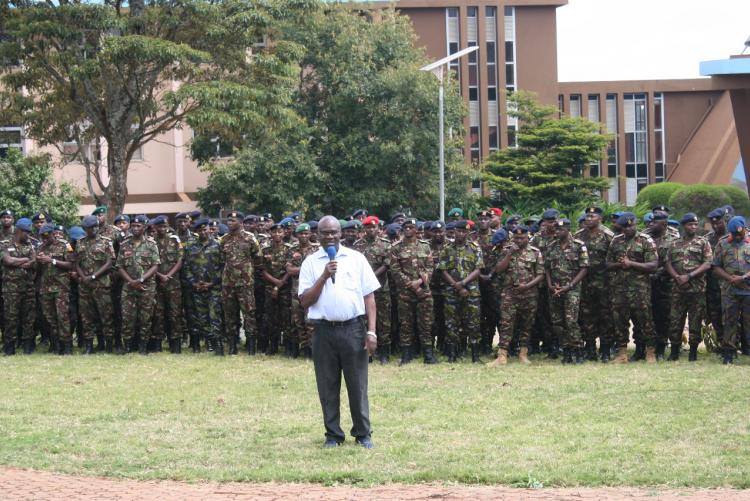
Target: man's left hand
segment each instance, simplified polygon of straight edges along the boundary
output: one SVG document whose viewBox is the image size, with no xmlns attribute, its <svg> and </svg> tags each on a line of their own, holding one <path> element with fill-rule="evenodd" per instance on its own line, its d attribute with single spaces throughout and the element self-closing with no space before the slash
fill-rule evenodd
<svg viewBox="0 0 750 501">
<path fill-rule="evenodd" d="M 375 336 L 367 335 L 365 337 L 364 347 L 367 351 L 369 356 L 373 356 L 376 352 L 377 348 L 377 339 Z"/>
</svg>

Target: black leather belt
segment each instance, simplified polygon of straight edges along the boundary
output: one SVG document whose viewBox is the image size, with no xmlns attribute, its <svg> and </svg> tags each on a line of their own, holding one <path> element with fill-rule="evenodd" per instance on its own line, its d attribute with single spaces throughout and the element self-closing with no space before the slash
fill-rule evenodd
<svg viewBox="0 0 750 501">
<path fill-rule="evenodd" d="M 343 321 L 330 321 L 322 319 L 311 319 L 310 322 L 314 325 L 322 325 L 334 327 L 339 327 L 346 326 L 361 320 L 361 317 L 356 317 L 351 319 Z"/>
</svg>

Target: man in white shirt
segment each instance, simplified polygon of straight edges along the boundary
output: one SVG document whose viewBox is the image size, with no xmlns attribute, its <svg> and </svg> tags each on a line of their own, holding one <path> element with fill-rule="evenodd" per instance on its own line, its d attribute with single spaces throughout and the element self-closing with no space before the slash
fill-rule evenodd
<svg viewBox="0 0 750 501">
<path fill-rule="evenodd" d="M 312 347 L 317 386 L 323 412 L 326 439 L 324 447 L 336 447 L 345 441 L 345 435 L 340 426 L 340 399 L 341 377 L 343 373 L 349 399 L 353 425 L 351 432 L 357 444 L 368 449 L 372 448 L 368 395 L 368 360 L 377 348 L 376 325 L 376 306 L 373 292 L 381 286 L 365 257 L 357 251 L 340 245 L 341 229 L 338 219 L 332 216 L 325 216 L 318 224 L 318 234 L 321 248 L 303 260 L 299 276 L 299 290 L 300 304 L 307 309 L 307 317 L 314 327 Z M 327 250 L 330 246 L 335 249 L 334 259 L 330 259 Z"/>
</svg>

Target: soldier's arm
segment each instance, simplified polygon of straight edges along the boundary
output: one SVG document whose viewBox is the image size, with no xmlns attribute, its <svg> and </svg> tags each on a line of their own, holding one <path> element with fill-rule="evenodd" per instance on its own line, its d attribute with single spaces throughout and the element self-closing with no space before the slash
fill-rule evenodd
<svg viewBox="0 0 750 501">
<path fill-rule="evenodd" d="M 9 267 L 13 268 L 15 267 L 19 267 L 31 261 L 31 258 L 25 258 L 11 257 L 5 252 L 2 259 L 4 264 Z"/>
<path fill-rule="evenodd" d="M 669 256 L 665 262 L 665 263 L 664 267 L 667 272 L 674 280 L 678 280 L 679 276 L 680 276 L 676 271 L 673 266 L 671 262 L 671 258 Z"/>
<path fill-rule="evenodd" d="M 184 257 L 180 256 L 174 266 L 167 272 L 165 276 L 170 279 L 176 274 L 180 271 L 183 265 L 183 258 Z"/>
<path fill-rule="evenodd" d="M 713 266 L 713 272 L 722 279 L 728 282 L 737 282 L 741 281 L 742 277 L 740 276 L 736 277 L 731 275 L 721 266 Z M 741 280 L 735 280 L 736 278 Z"/>
<path fill-rule="evenodd" d="M 476 269 L 472 271 L 469 275 L 462 280 L 463 284 L 467 285 L 478 278 L 480 274 L 481 270 L 481 269 L 477 267 Z"/>
<path fill-rule="evenodd" d="M 581 267 L 576 275 L 567 287 L 568 289 L 569 290 L 573 288 L 584 279 L 588 272 L 588 268 L 587 266 L 585 267 Z"/>
<path fill-rule="evenodd" d="M 496 265 L 494 269 L 494 273 L 502 273 L 506 271 L 509 266 L 514 251 L 508 251 Z"/>
<path fill-rule="evenodd" d="M 141 278 L 145 281 L 152 277 L 157 271 L 158 269 L 158 264 L 160 263 L 155 263 L 145 272 Z"/>
</svg>

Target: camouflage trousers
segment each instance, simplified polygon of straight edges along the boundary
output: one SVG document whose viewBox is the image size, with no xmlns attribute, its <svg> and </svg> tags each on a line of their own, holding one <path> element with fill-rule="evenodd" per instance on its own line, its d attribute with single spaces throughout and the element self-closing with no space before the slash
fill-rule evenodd
<svg viewBox="0 0 750 501">
<path fill-rule="evenodd" d="M 496 329 L 498 322 L 498 316 L 499 312 L 497 307 L 498 301 L 495 289 L 491 281 L 485 282 L 479 281 L 479 288 L 481 296 L 480 307 L 480 323 L 481 341 L 486 348 L 491 348 L 495 334 Z"/>
<path fill-rule="evenodd" d="M 116 338 L 122 338 L 122 295 L 124 283 L 117 273 L 112 275 L 110 292 L 111 296 L 111 308 L 113 315 L 113 320 L 114 334 Z"/>
<path fill-rule="evenodd" d="M 265 327 L 261 332 L 261 337 L 266 340 L 276 339 L 279 340 L 283 337 L 287 340 L 287 335 L 289 337 L 291 324 L 290 320 L 291 312 L 291 302 L 290 289 L 286 287 L 279 290 L 275 299 L 273 296 L 273 287 L 265 287 L 265 293 L 264 316 L 263 322 Z"/>
<path fill-rule="evenodd" d="M 544 344 L 544 348 L 548 350 L 557 345 L 559 341 L 553 333 L 549 304 L 549 292 L 546 285 L 540 285 L 538 291 L 537 310 L 532 316 L 533 320 L 532 331 L 530 338 L 536 345 L 541 340 Z M 526 343 L 519 346 L 526 346 Z"/>
<path fill-rule="evenodd" d="M 84 339 L 94 339 L 96 331 L 100 329 L 104 337 L 112 339 L 115 333 L 113 307 L 110 289 L 106 287 L 90 287 L 84 284 L 80 284 L 79 289 L 79 307 L 82 320 L 83 334 Z"/>
<path fill-rule="evenodd" d="M 381 292 L 378 289 L 374 294 L 376 305 L 377 314 L 376 317 L 376 332 L 378 339 L 378 346 L 389 346 L 391 342 L 391 297 L 389 291 Z"/>
<path fill-rule="evenodd" d="M 182 310 L 184 313 L 184 322 L 183 333 L 188 334 L 194 332 L 193 323 L 195 316 L 194 312 L 195 304 L 193 297 L 195 293 L 189 283 L 185 281 L 181 281 L 182 303 Z"/>
<path fill-rule="evenodd" d="M 446 343 L 458 346 L 463 340 L 467 340 L 469 344 L 473 345 L 478 343 L 482 340 L 481 323 L 481 297 L 477 296 L 462 297 L 458 294 L 454 293 L 447 293 L 445 296 L 445 313 L 446 335 Z"/>
<path fill-rule="evenodd" d="M 182 289 L 180 284 L 171 280 L 167 285 L 157 284 L 153 322 L 153 329 L 152 338 L 162 340 L 166 332 L 169 340 L 182 339 L 184 330 L 183 315 Z"/>
<path fill-rule="evenodd" d="M 306 310 L 302 306 L 297 295 L 292 293 L 291 304 L 291 312 L 292 326 L 291 330 L 293 342 L 298 344 L 302 348 L 312 347 L 312 336 L 314 331 L 314 327 L 306 318 Z"/>
<path fill-rule="evenodd" d="M 670 343 L 675 346 L 680 346 L 682 343 L 682 335 L 685 324 L 686 316 L 688 320 L 689 338 L 689 344 L 699 344 L 702 339 L 701 332 L 702 324 L 706 314 L 705 301 L 705 292 L 683 292 L 678 287 L 674 287 L 672 292 L 671 301 L 672 307 L 670 315 Z"/>
<path fill-rule="evenodd" d="M 707 319 L 712 325 L 716 333 L 716 338 L 720 343 L 723 338 L 724 329 L 723 328 L 723 320 L 722 297 L 720 285 L 715 278 L 710 276 L 707 278 L 706 297 L 706 309 Z"/>
<path fill-rule="evenodd" d="M 538 302 L 539 298 L 537 289 L 533 294 L 518 294 L 513 292 L 510 288 L 502 290 L 501 299 L 499 340 L 498 345 L 500 349 L 508 350 L 515 331 L 517 331 L 519 336 L 519 345 L 522 349 L 528 346 L 532 330 L 538 309 Z"/>
<path fill-rule="evenodd" d="M 669 337 L 670 316 L 672 288 L 672 279 L 666 275 L 652 278 L 652 312 L 656 343 L 666 344 Z"/>
<path fill-rule="evenodd" d="M 424 347 L 433 347 L 432 333 L 433 313 L 433 299 L 431 295 L 424 299 L 418 300 L 415 294 L 409 291 L 402 291 L 399 293 L 398 308 L 400 346 L 407 347 L 414 345 L 417 341 Z"/>
<path fill-rule="evenodd" d="M 583 347 L 583 341 L 581 331 L 578 323 L 581 297 L 580 286 L 564 294 L 556 297 L 550 294 L 550 311 L 553 331 L 555 336 L 559 341 L 561 347 L 571 349 L 578 349 Z"/>
<path fill-rule="evenodd" d="M 41 309 L 44 320 L 48 327 L 50 335 L 50 339 L 54 341 L 58 340 L 67 342 L 72 340 L 72 333 L 70 323 L 70 290 L 62 290 L 58 292 L 49 292 L 40 294 Z"/>
<path fill-rule="evenodd" d="M 433 320 L 431 337 L 436 340 L 436 344 L 438 347 L 442 347 L 446 341 L 445 310 L 445 296 L 441 293 L 433 293 Z"/>
<path fill-rule="evenodd" d="M 610 292 L 604 279 L 598 277 L 594 280 L 589 280 L 587 276 L 581 287 L 581 294 L 579 318 L 583 339 L 588 343 L 595 343 L 597 336 L 602 343 L 611 343 L 612 331 L 611 323 Z"/>
<path fill-rule="evenodd" d="M 723 331 L 723 336 L 721 340 L 722 349 L 727 350 L 737 350 L 739 343 L 740 336 L 746 337 L 750 332 L 750 296 L 722 293 Z"/>
<path fill-rule="evenodd" d="M 255 312 L 255 301 L 253 283 L 240 286 L 222 286 L 222 302 L 224 317 L 224 341 L 227 342 L 235 337 L 240 323 L 240 312 L 242 316 L 242 324 L 244 331 L 246 337 L 256 337 L 258 333 Z"/>
<path fill-rule="evenodd" d="M 648 347 L 654 347 L 656 342 L 653 321 L 651 305 L 651 295 L 649 290 L 644 290 L 637 293 L 632 291 L 617 292 L 613 290 L 612 297 L 612 316 L 614 336 L 613 343 L 617 348 L 626 348 L 629 341 L 629 325 L 631 318 L 635 329 L 640 329 L 642 342 Z"/>
<path fill-rule="evenodd" d="M 190 332 L 194 335 L 200 338 L 211 339 L 217 339 L 223 336 L 222 321 L 222 307 L 221 303 L 222 299 L 221 293 L 216 287 L 206 291 L 193 291 L 191 295 L 192 301 L 192 328 Z"/>
<path fill-rule="evenodd" d="M 122 312 L 123 326 L 122 335 L 123 345 L 127 347 L 127 342 L 137 337 L 142 342 L 147 341 L 151 336 L 151 328 L 155 305 L 156 288 L 154 283 L 146 285 L 146 289 L 142 291 L 138 291 L 126 286 L 123 288 L 122 297 Z"/>
<path fill-rule="evenodd" d="M 5 324 L 3 331 L 3 344 L 8 345 L 12 343 L 16 344 L 20 333 L 21 340 L 33 340 L 35 337 L 34 325 L 36 316 L 35 292 L 32 284 L 28 289 L 16 291 L 3 291 L 3 312 Z"/>
</svg>

